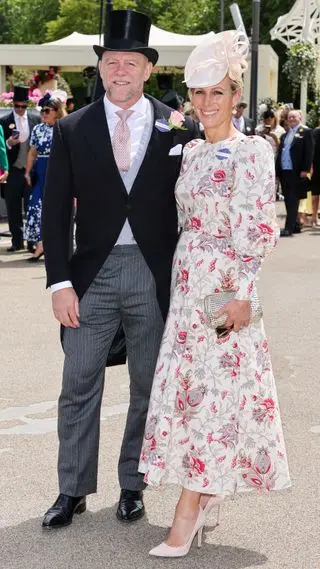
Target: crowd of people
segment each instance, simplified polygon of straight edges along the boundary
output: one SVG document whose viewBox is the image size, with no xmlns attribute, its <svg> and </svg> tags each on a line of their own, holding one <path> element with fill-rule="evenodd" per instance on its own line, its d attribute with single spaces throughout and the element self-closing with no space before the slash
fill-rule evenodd
<svg viewBox="0 0 320 569">
<path fill-rule="evenodd" d="M 248 104 L 241 100 L 235 107 L 233 112 L 232 121 L 235 128 L 247 136 L 258 135 L 266 139 L 271 146 L 274 156 L 277 176 L 275 186 L 276 199 L 284 199 L 287 215 L 284 229 L 280 231 L 282 237 L 288 237 L 301 232 L 303 227 L 317 228 L 318 224 L 318 218 L 320 187 L 320 175 L 319 171 L 320 155 L 320 128 L 310 129 L 303 124 L 300 110 L 293 109 L 291 104 L 274 109 L 266 105 L 262 105 L 265 109 L 261 111 L 259 124 L 256 126 L 253 120 L 244 114 Z M 170 96 L 166 96 L 167 104 L 173 108 L 181 111 L 197 120 L 195 109 L 190 101 L 184 102 L 174 91 L 170 91 Z"/>
<path fill-rule="evenodd" d="M 28 87 L 18 86 L 14 88 L 13 111 L 0 120 L 0 173 L 1 195 L 6 201 L 9 229 L 13 241 L 7 252 L 13 252 L 24 249 L 24 239 L 32 256 L 27 260 L 37 262 L 43 255 L 41 231 L 41 217 L 43 192 L 47 161 L 50 151 L 54 123 L 75 110 L 74 99 L 60 90 L 39 100 L 40 116 L 28 109 Z M 293 109 L 288 104 L 278 109 L 266 108 L 261 114 L 257 127 L 253 120 L 245 115 L 247 103 L 241 100 L 234 107 L 232 117 L 233 126 L 248 137 L 257 134 L 266 139 L 271 146 L 274 155 L 277 176 L 275 186 L 276 199 L 284 199 L 287 215 L 284 229 L 280 231 L 283 238 L 301 232 L 303 227 L 317 228 L 320 190 L 320 173 L 318 165 L 320 156 L 320 127 L 312 131 L 303 124 L 300 111 Z M 190 100 L 186 101 L 171 88 L 160 98 L 161 102 L 198 122 L 203 137 L 203 126 Z M 23 211 L 26 219 L 23 225 Z M 40 120 L 42 125 L 36 125 Z"/>
<path fill-rule="evenodd" d="M 12 173 L 21 180 L 20 193 L 25 180 L 37 190 L 32 196 L 25 237 L 37 247 L 33 259 L 45 253 L 47 287 L 51 287 L 53 312 L 62 327 L 62 343 L 65 357 L 61 392 L 58 405 L 59 456 L 58 461 L 59 495 L 42 520 L 43 529 L 57 529 L 72 524 L 74 514 L 86 511 L 86 496 L 97 491 L 100 413 L 106 364 L 118 363 L 117 354 L 125 345 L 130 379 L 130 399 L 118 467 L 120 494 L 116 517 L 123 522 L 135 522 L 144 515 L 143 489 L 173 483 L 182 487 L 170 531 L 162 543 L 151 550 L 150 555 L 160 557 L 181 557 L 187 555 L 196 535 L 199 545 L 212 508 L 233 496 L 255 490 L 268 492 L 285 490 L 291 485 L 276 389 L 261 310 L 254 310 L 258 302 L 255 280 L 263 262 L 279 242 L 274 199 L 275 175 L 275 150 L 267 137 L 253 136 L 254 124 L 243 117 L 242 78 L 247 69 L 248 40 L 243 33 L 232 30 L 210 35 L 193 50 L 186 63 L 185 78 L 194 119 L 144 93 L 144 86 L 158 60 L 158 52 L 148 45 L 151 20 L 144 14 L 129 10 L 115 10 L 110 13 L 109 33 L 104 46 L 94 46 L 105 93 L 104 97 L 58 121 L 60 105 L 53 96 L 42 101 L 44 123 L 26 127 L 29 117 L 19 120 L 27 110 L 17 99 L 5 136 L 10 165 L 5 198 Z M 21 211 L 11 223 L 13 251 L 22 248 Z M 76 249 L 70 260 L 70 223 L 75 197 L 77 201 L 76 226 Z M 290 165 L 289 142 L 284 134 L 279 145 L 286 149 L 280 163 L 281 184 L 286 163 Z M 300 145 L 305 135 L 289 117 L 290 128 Z M 37 181 L 32 185 L 32 166 L 35 161 Z M 31 131 L 30 149 L 25 145 Z M 17 128 L 19 143 L 14 145 Z M 42 200 L 41 224 L 39 208 Z"/>
<path fill-rule="evenodd" d="M 1 197 L 5 200 L 10 234 L 12 242 L 7 251 L 11 253 L 25 249 L 24 241 L 26 241 L 28 250 L 32 255 L 28 258 L 28 262 L 37 262 L 43 255 L 41 231 L 41 223 L 42 203 L 46 169 L 51 147 L 53 128 L 57 120 L 67 115 L 66 105 L 67 101 L 67 93 L 59 90 L 47 94 L 38 102 L 40 113 L 28 108 L 29 96 L 29 88 L 25 86 L 16 86 L 14 90 L 12 111 L 0 119 L 0 169 Z"/>
</svg>

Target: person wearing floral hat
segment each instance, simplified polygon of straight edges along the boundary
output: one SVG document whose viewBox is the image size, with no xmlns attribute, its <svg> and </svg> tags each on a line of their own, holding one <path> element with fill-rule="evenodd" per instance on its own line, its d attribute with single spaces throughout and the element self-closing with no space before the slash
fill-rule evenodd
<svg viewBox="0 0 320 569">
<path fill-rule="evenodd" d="M 269 492 L 289 488 L 290 482 L 275 383 L 255 285 L 256 277 L 264 259 L 276 247 L 278 236 L 274 198 L 275 170 L 271 146 L 260 136 L 247 136 L 236 129 L 232 121 L 233 111 L 241 97 L 242 75 L 247 66 L 248 39 L 241 33 L 232 30 L 208 36 L 191 54 L 185 66 L 185 79 L 195 111 L 204 128 L 205 140 L 197 139 L 186 145 L 179 177 L 175 191 L 181 233 L 173 261 L 170 307 L 156 367 L 139 467 L 149 487 L 174 483 L 182 487 L 171 529 L 165 541 L 151 550 L 149 555 L 163 557 L 181 557 L 187 555 L 196 534 L 200 547 L 203 529 L 211 509 L 227 498 L 254 490 Z"/>
</svg>

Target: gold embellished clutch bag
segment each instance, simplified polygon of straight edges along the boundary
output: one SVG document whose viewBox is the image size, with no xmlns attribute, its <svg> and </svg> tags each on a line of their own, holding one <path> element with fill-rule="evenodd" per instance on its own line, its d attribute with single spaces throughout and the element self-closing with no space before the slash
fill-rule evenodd
<svg viewBox="0 0 320 569">
<path fill-rule="evenodd" d="M 223 314 L 217 318 L 215 315 L 221 308 L 234 299 L 236 295 L 236 291 L 223 291 L 206 296 L 204 300 L 204 313 L 207 326 L 215 329 L 219 327 L 224 327 L 227 319 L 227 314 Z M 251 312 L 250 323 L 256 323 L 262 318 L 263 314 L 262 307 L 257 292 L 256 287 L 254 287 L 250 296 Z"/>
</svg>

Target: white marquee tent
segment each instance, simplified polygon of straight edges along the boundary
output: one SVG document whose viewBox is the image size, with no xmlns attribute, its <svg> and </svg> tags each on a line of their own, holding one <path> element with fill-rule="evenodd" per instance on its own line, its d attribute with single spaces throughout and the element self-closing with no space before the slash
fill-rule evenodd
<svg viewBox="0 0 320 569">
<path fill-rule="evenodd" d="M 65 68 L 83 67 L 96 65 L 97 57 L 92 49 L 92 45 L 101 43 L 98 35 L 86 35 L 75 32 L 70 35 L 57 41 L 40 45 L 0 45 L 0 65 L 4 65 L 25 66 L 34 68 L 38 68 L 52 66 L 62 66 Z M 159 66 L 184 66 L 187 58 L 192 49 L 205 38 L 207 34 L 198 36 L 175 34 L 152 26 L 150 36 L 150 45 L 159 51 Z"/>
<path fill-rule="evenodd" d="M 70 35 L 57 41 L 39 45 L 0 45 L 0 92 L 5 91 L 5 66 L 9 65 L 34 69 L 47 69 L 49 65 L 61 67 L 66 71 L 79 71 L 87 66 L 96 66 L 97 58 L 91 46 L 100 43 L 98 35 L 86 35 L 75 32 Z M 169 32 L 152 25 L 150 35 L 150 45 L 159 51 L 158 67 L 183 67 L 192 49 L 202 41 L 207 35 L 185 35 Z M 277 98 L 278 57 L 270 45 L 259 46 L 259 79 L 258 98 L 268 97 Z M 245 97 L 248 98 L 249 92 L 249 72 L 245 84 Z"/>
</svg>

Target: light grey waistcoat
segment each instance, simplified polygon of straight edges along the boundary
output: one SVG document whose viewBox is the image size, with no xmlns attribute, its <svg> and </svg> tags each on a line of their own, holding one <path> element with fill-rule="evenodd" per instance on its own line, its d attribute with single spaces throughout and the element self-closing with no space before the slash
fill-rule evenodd
<svg viewBox="0 0 320 569">
<path fill-rule="evenodd" d="M 27 140 L 21 143 L 20 142 L 19 152 L 16 160 L 13 165 L 15 167 L 21 169 L 21 168 L 25 168 L 26 166 L 27 157 L 29 149 L 29 139 L 27 139 Z"/>
<path fill-rule="evenodd" d="M 150 102 L 151 112 L 151 116 L 150 121 L 146 121 L 138 150 L 129 170 L 127 172 L 119 171 L 128 194 L 129 194 L 131 190 L 139 170 L 143 162 L 153 129 L 154 117 L 153 107 Z M 128 219 L 127 218 L 118 238 L 116 245 L 123 245 L 136 244 Z"/>
</svg>

